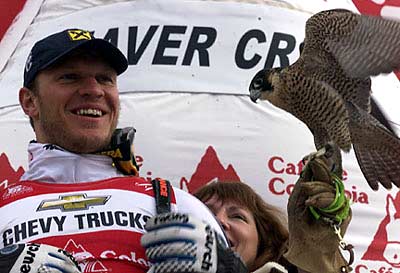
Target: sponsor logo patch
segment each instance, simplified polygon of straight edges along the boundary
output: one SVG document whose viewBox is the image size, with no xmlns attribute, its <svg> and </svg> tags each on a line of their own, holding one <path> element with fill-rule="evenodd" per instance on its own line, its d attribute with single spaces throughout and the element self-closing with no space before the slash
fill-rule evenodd
<svg viewBox="0 0 400 273">
<path fill-rule="evenodd" d="M 5 199 L 17 196 L 18 195 L 25 194 L 33 191 L 32 187 L 28 186 L 20 185 L 14 185 L 16 186 L 12 186 L 8 187 L 2 196 L 3 199 Z"/>
<path fill-rule="evenodd" d="M 77 29 L 73 30 L 69 30 L 68 33 L 69 36 L 72 41 L 87 40 L 91 40 L 92 38 L 92 36 L 90 32 L 88 31 Z"/>
<path fill-rule="evenodd" d="M 42 201 L 36 211 L 55 209 L 59 209 L 62 211 L 66 211 L 85 210 L 92 206 L 105 205 L 108 200 L 109 200 L 111 196 L 97 196 L 89 197 L 85 194 L 77 194 L 73 195 L 63 195 L 59 196 L 59 199 L 46 200 Z"/>
</svg>

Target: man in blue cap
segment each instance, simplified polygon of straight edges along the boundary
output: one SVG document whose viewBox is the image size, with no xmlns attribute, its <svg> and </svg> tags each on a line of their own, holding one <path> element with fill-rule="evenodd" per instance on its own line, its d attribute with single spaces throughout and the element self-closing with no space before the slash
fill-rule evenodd
<svg viewBox="0 0 400 273">
<path fill-rule="evenodd" d="M 119 102 L 117 84 L 117 76 L 126 70 L 128 66 L 127 60 L 119 50 L 107 41 L 96 38 L 88 31 L 77 29 L 69 29 L 62 32 L 51 35 L 36 43 L 32 49 L 25 66 L 24 77 L 24 86 L 20 91 L 20 102 L 24 111 L 29 117 L 39 143 L 49 143 L 60 146 L 72 152 L 83 153 L 90 153 L 101 149 L 108 145 L 112 134 L 117 124 L 119 112 Z"/>
</svg>

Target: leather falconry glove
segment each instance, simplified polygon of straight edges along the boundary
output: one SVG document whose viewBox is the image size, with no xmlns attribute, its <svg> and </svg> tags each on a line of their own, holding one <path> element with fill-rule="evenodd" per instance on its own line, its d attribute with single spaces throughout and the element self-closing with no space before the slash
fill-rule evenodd
<svg viewBox="0 0 400 273">
<path fill-rule="evenodd" d="M 287 209 L 288 214 L 289 238 L 288 249 L 284 256 L 289 262 L 306 271 L 313 273 L 330 273 L 349 272 L 353 269 L 350 266 L 353 259 L 352 246 L 346 244 L 343 240 L 343 236 L 351 219 L 351 211 L 349 205 L 349 201 L 344 193 L 344 189 L 343 182 L 331 172 L 327 165 L 328 161 L 324 155 L 310 159 L 297 182 L 289 198 Z M 346 261 L 339 248 L 350 251 L 350 262 Z"/>
</svg>

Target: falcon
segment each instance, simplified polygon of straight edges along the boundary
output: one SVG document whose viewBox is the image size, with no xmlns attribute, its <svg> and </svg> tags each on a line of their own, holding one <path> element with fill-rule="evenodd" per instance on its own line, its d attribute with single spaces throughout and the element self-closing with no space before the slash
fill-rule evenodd
<svg viewBox="0 0 400 273">
<path fill-rule="evenodd" d="M 348 10 L 335 9 L 320 12 L 310 17 L 306 23 L 304 41 L 298 61 L 287 67 L 260 70 L 252 80 L 249 88 L 251 100 L 255 102 L 259 99 L 268 101 L 274 105 L 290 113 L 306 124 L 314 136 L 314 142 L 318 152 L 328 147 L 339 154 L 335 157 L 335 164 L 341 178 L 341 151 L 348 152 L 353 147 L 360 169 L 372 190 L 378 190 L 380 184 L 388 190 L 393 185 L 400 186 L 400 139 L 371 115 L 371 76 L 388 73 L 400 68 L 400 22 L 376 17 L 356 14 Z"/>
</svg>

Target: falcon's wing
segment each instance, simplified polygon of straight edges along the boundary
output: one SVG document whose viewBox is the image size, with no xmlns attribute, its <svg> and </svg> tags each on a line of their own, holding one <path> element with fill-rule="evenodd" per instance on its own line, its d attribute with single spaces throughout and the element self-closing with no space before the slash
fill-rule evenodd
<svg viewBox="0 0 400 273">
<path fill-rule="evenodd" d="M 335 9 L 320 12 L 310 17 L 306 24 L 306 33 L 304 49 L 301 58 L 304 64 L 304 73 L 311 74 L 318 79 L 325 81 L 332 86 L 347 100 L 356 104 L 366 111 L 370 111 L 370 92 L 371 84 L 369 76 L 384 73 L 388 73 L 400 67 L 400 22 L 392 21 L 378 17 L 359 15 L 347 10 Z"/>
<path fill-rule="evenodd" d="M 400 22 L 381 18 L 381 17 L 361 15 L 356 14 L 349 11 L 339 10 L 331 10 L 318 13 L 310 18 L 307 22 L 306 28 L 310 28 L 306 33 L 311 40 L 317 36 L 321 39 L 321 45 L 325 47 L 325 50 L 331 53 L 348 76 L 356 78 L 363 78 L 384 73 L 388 73 L 400 68 Z"/>
<path fill-rule="evenodd" d="M 400 139 L 395 136 L 374 118 L 369 114 L 351 103 L 347 103 L 347 108 L 351 116 L 349 125 L 351 127 L 353 147 L 361 170 L 368 183 L 372 189 L 377 190 L 379 183 L 389 190 L 393 184 L 400 188 Z"/>
<path fill-rule="evenodd" d="M 385 114 L 377 102 L 372 96 L 371 99 L 371 110 L 370 114 L 375 118 L 391 132 L 395 135 L 396 135 L 395 131 L 393 127 L 390 123 Z"/>
</svg>

